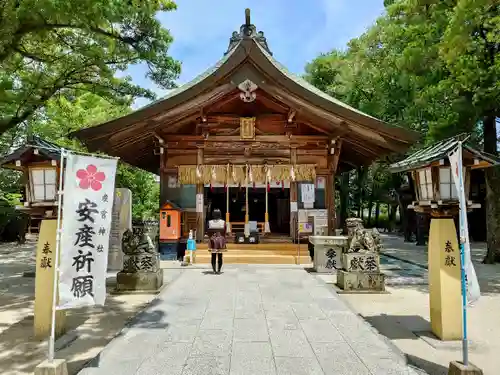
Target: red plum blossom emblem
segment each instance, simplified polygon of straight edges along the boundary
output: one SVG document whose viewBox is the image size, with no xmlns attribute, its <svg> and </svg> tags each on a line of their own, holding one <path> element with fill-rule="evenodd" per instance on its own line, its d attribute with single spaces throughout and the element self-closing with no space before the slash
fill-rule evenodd
<svg viewBox="0 0 500 375">
<path fill-rule="evenodd" d="M 79 187 L 86 190 L 90 188 L 95 191 L 99 191 L 102 187 L 102 183 L 106 177 L 104 172 L 97 171 L 97 167 L 91 164 L 86 167 L 86 169 L 79 169 L 75 175 L 80 179 Z"/>
</svg>

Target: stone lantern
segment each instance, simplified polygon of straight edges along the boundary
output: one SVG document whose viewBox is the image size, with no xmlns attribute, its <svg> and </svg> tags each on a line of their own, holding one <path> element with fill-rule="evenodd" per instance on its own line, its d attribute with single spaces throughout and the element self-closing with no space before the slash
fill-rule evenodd
<svg viewBox="0 0 500 375">
<path fill-rule="evenodd" d="M 467 211 L 471 211 L 481 205 L 470 200 L 470 174 L 471 170 L 489 167 L 500 163 L 498 158 L 475 149 L 463 141 L 465 137 L 461 135 L 434 144 L 411 155 L 405 159 L 391 166 L 391 171 L 395 173 L 406 172 L 411 174 L 417 198 L 408 207 L 418 213 L 430 214 L 431 220 L 428 247 L 430 313 L 432 332 L 442 340 L 458 340 L 462 338 L 461 291 L 461 267 L 457 231 L 454 221 L 459 212 L 458 194 L 455 185 L 448 155 L 459 147 L 459 142 L 462 142 L 462 153 L 463 177 Z"/>
</svg>

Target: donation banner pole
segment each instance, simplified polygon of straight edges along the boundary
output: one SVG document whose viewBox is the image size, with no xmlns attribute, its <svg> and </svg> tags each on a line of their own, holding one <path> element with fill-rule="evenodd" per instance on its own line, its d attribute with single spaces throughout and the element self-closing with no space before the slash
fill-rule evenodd
<svg viewBox="0 0 500 375">
<path fill-rule="evenodd" d="M 468 366 L 468 343 L 467 320 L 467 291 L 466 272 L 465 243 L 466 239 L 464 233 L 469 229 L 463 227 L 466 222 L 464 215 L 467 215 L 466 210 L 466 205 L 463 178 L 463 176 L 462 142 L 458 142 L 458 166 L 459 188 L 458 195 L 459 193 L 459 212 L 460 218 L 459 222 L 460 244 L 461 268 L 462 299 L 462 315 L 463 333 L 462 346 L 463 362 L 464 366 Z"/>
<path fill-rule="evenodd" d="M 53 292 L 51 316 L 51 333 L 49 339 L 48 359 L 51 364 L 54 360 L 55 354 L 55 342 L 56 310 L 58 293 L 59 269 L 60 271 L 59 265 L 60 255 L 59 257 L 62 231 L 61 224 L 62 215 L 63 187 L 64 163 L 67 151 L 62 147 L 60 153 L 61 151 L 59 170 L 59 186 L 57 194 L 58 194 L 57 221 L 57 228 L 55 252 L 55 270 L 53 284 Z"/>
</svg>

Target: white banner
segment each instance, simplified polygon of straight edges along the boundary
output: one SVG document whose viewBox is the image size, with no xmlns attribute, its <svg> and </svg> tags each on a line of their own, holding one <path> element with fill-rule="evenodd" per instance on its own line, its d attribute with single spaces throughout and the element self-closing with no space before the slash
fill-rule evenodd
<svg viewBox="0 0 500 375">
<path fill-rule="evenodd" d="M 199 213 L 203 213 L 204 211 L 204 194 L 196 194 L 196 212 Z"/>
<path fill-rule="evenodd" d="M 459 148 L 453 151 L 448 155 L 453 178 L 457 191 L 459 202 L 459 228 L 460 238 L 464 240 L 464 250 L 465 268 L 467 291 L 467 300 L 469 304 L 478 300 L 480 296 L 480 290 L 478 281 L 472 261 L 471 254 L 468 227 L 467 213 L 465 191 L 464 186 L 462 158 L 462 149 L 460 144 Z"/>
<path fill-rule="evenodd" d="M 64 177 L 62 217 L 62 227 L 58 309 L 65 309 L 95 305 L 104 305 L 106 294 L 106 276 L 108 257 L 109 239 L 110 235 L 117 159 L 113 159 L 76 155 L 71 153 L 67 156 Z"/>
</svg>

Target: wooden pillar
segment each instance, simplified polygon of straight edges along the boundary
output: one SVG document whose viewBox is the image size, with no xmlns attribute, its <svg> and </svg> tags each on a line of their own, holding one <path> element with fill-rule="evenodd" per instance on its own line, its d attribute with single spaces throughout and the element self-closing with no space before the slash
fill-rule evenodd
<svg viewBox="0 0 500 375">
<path fill-rule="evenodd" d="M 342 141 L 339 139 L 331 140 L 328 153 L 328 168 L 329 172 L 326 179 L 325 194 L 327 213 L 328 235 L 331 236 L 335 234 L 336 225 L 335 192 L 335 176 L 337 172 L 338 165 L 341 151 Z"/>
<path fill-rule="evenodd" d="M 249 182 L 249 170 L 250 166 L 248 165 L 247 164 L 245 171 L 246 171 L 245 180 L 245 215 L 244 234 L 246 238 L 250 235 L 249 220 L 249 190 L 248 186 Z"/>
<path fill-rule="evenodd" d="M 230 179 L 229 177 L 230 173 L 230 166 L 228 163 L 226 170 L 226 181 L 225 185 L 226 191 L 226 212 L 225 216 L 226 226 L 226 233 L 230 233 L 231 231 L 230 218 L 230 189 L 229 185 Z"/>
<path fill-rule="evenodd" d="M 269 186 L 269 178 L 267 170 L 266 169 L 265 189 L 265 217 L 264 232 L 265 234 L 270 233 L 269 216 L 269 209 L 268 203 L 269 196 L 268 198 Z"/>
<path fill-rule="evenodd" d="M 168 187 L 167 164 L 167 149 L 161 146 L 160 147 L 160 200 L 159 205 L 160 207 L 164 204 L 167 199 L 166 192 L 167 187 Z"/>
<path fill-rule="evenodd" d="M 294 241 L 297 239 L 298 221 L 298 199 L 297 182 L 290 180 L 290 230 L 291 236 Z M 290 161 L 293 167 L 297 164 L 297 148 L 290 148 Z"/>
<path fill-rule="evenodd" d="M 198 242 L 202 242 L 204 238 L 205 221 L 204 214 L 204 185 L 202 181 L 201 183 L 197 183 L 196 188 L 196 229 L 197 227 L 196 234 L 196 239 Z M 197 165 L 199 166 L 203 165 L 204 161 L 204 152 L 203 148 L 198 148 L 197 153 Z"/>
</svg>

